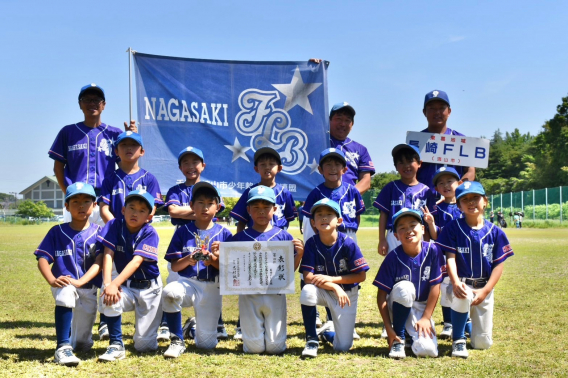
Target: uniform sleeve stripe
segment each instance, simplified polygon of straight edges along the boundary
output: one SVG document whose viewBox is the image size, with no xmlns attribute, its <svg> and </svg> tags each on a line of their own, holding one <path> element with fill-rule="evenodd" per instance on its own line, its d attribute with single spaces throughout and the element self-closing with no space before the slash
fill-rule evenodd
<svg viewBox="0 0 568 378">
<path fill-rule="evenodd" d="M 456 248 L 454 248 L 450 246 L 445 245 L 436 241 L 435 244 L 436 244 L 443 248 L 444 249 L 449 250 L 456 251 Z"/>
<path fill-rule="evenodd" d="M 145 251 L 137 249 L 138 250 L 135 250 L 133 255 L 137 255 L 148 258 L 148 259 L 157 260 L 157 254 L 155 254 Z"/>
<path fill-rule="evenodd" d="M 297 216 L 295 213 L 294 215 L 286 218 L 286 220 L 290 221 L 295 219 Z"/>
<path fill-rule="evenodd" d="M 176 251 L 174 252 L 166 253 L 165 256 L 165 258 L 172 257 L 176 257 L 181 258 L 182 256 L 182 252 L 180 251 Z"/>
<path fill-rule="evenodd" d="M 116 246 L 100 236 L 98 236 L 97 239 L 103 243 L 106 246 L 113 250 L 117 247 Z"/>
<path fill-rule="evenodd" d="M 430 280 L 430 281 L 428 282 L 433 283 L 437 281 L 441 281 L 443 279 L 444 275 L 442 272 L 440 275 L 435 278 Z"/>
<path fill-rule="evenodd" d="M 232 217 L 233 215 L 234 219 L 235 217 L 240 219 L 246 222 L 247 220 L 240 215 L 232 211 L 230 213 Z"/>
<path fill-rule="evenodd" d="M 513 255 L 513 250 L 507 252 L 497 259 L 493 260 L 493 263 L 498 263 L 503 261 L 510 256 Z"/>
<path fill-rule="evenodd" d="M 374 286 L 378 286 L 384 288 L 390 292 L 393 289 L 385 285 L 377 280 L 374 280 L 374 282 L 372 282 L 376 285 Z"/>
<path fill-rule="evenodd" d="M 52 150 L 49 150 L 48 154 L 52 155 L 54 157 L 59 157 L 62 161 L 66 161 L 65 157 L 59 154 Z"/>
<path fill-rule="evenodd" d="M 52 260 L 54 260 L 54 258 L 51 254 L 44 250 L 38 249 L 37 249 L 35 253 L 37 255 L 39 254 L 44 255 L 48 257 Z"/>
<path fill-rule="evenodd" d="M 301 265 L 302 270 L 306 270 L 312 272 L 314 272 L 314 268 L 311 266 L 305 265 Z"/>
<path fill-rule="evenodd" d="M 383 210 L 388 213 L 389 211 L 390 210 L 386 208 L 376 201 L 373 204 L 373 206 L 379 209 Z"/>
<path fill-rule="evenodd" d="M 306 216 L 311 217 L 311 213 L 306 211 L 303 209 L 302 210 L 302 214 L 304 214 Z"/>
<path fill-rule="evenodd" d="M 356 214 L 359 214 L 365 212 L 366 208 L 365 210 L 365 207 L 363 207 L 357 211 Z"/>
<path fill-rule="evenodd" d="M 375 168 L 374 166 L 370 166 L 369 164 L 369 166 L 365 165 L 366 166 L 361 165 L 363 166 L 359 166 L 359 170 L 373 170 L 374 172 Z"/>
<path fill-rule="evenodd" d="M 170 200 L 165 203 L 166 207 L 167 206 L 175 204 L 176 205 L 181 206 L 181 202 L 178 200 Z"/>
<path fill-rule="evenodd" d="M 364 264 L 359 266 L 355 268 L 350 270 L 352 272 L 357 272 L 361 270 L 366 267 L 368 271 L 368 269 L 370 269 L 367 263 Z"/>
<path fill-rule="evenodd" d="M 98 202 L 103 202 L 108 205 L 110 205 L 110 199 L 104 196 L 100 196 Z"/>
</svg>

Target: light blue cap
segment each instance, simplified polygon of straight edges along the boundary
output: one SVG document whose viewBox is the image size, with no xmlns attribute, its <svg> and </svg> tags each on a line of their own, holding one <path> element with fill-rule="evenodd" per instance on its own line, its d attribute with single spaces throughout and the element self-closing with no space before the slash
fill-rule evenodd
<svg viewBox="0 0 568 378">
<path fill-rule="evenodd" d="M 178 165 L 181 164 L 182 157 L 186 155 L 187 154 L 193 154 L 197 156 L 204 162 L 204 157 L 203 153 L 200 149 L 193 147 L 189 146 L 184 149 L 178 154 Z"/>
<path fill-rule="evenodd" d="M 423 215 L 422 211 L 414 209 L 407 208 L 403 208 L 393 215 L 393 229 L 396 230 L 396 226 L 397 220 L 406 215 L 409 215 L 414 217 L 420 221 L 420 223 L 423 223 L 423 218 L 422 220 Z"/>
<path fill-rule="evenodd" d="M 132 131 L 125 131 L 118 136 L 116 141 L 115 142 L 115 149 L 123 140 L 127 139 L 131 139 L 135 141 L 141 146 L 143 147 L 143 144 L 141 135 Z"/>
<path fill-rule="evenodd" d="M 264 200 L 271 203 L 276 204 L 276 199 L 274 191 L 271 188 L 261 185 L 251 188 L 248 194 L 247 204 L 253 201 L 258 200 Z"/>
<path fill-rule="evenodd" d="M 479 194 L 485 196 L 485 191 L 481 183 L 480 183 L 476 181 L 467 181 L 463 183 L 456 189 L 456 199 L 458 200 L 462 197 L 466 195 L 471 193 L 475 194 Z"/>
<path fill-rule="evenodd" d="M 81 182 L 77 182 L 68 186 L 66 190 L 65 200 L 67 201 L 69 198 L 79 194 L 85 194 L 90 196 L 96 199 L 97 195 L 96 197 L 95 191 L 93 186 L 89 184 Z"/>
<path fill-rule="evenodd" d="M 320 153 L 319 164 L 321 165 L 322 161 L 326 158 L 332 156 L 339 158 L 345 165 L 346 163 L 346 159 L 344 153 L 340 150 L 336 148 L 328 148 Z"/>
<path fill-rule="evenodd" d="M 339 204 L 336 202 L 327 198 L 323 198 L 315 203 L 312 207 L 310 211 L 312 216 L 317 208 L 325 206 L 330 208 L 337 214 L 338 218 L 342 218 L 342 217 Z"/>
<path fill-rule="evenodd" d="M 460 177 L 457 171 L 452 167 L 440 167 L 435 173 L 433 177 L 432 182 L 435 186 L 438 178 L 444 175 L 451 175 L 455 177 L 459 181 Z"/>
<path fill-rule="evenodd" d="M 127 199 L 134 197 L 138 197 L 144 200 L 148 205 L 150 209 L 154 208 L 155 201 L 153 196 L 144 189 L 139 189 L 141 190 L 136 190 L 132 191 L 127 195 L 125 199 L 125 203 L 129 200 Z"/>
</svg>

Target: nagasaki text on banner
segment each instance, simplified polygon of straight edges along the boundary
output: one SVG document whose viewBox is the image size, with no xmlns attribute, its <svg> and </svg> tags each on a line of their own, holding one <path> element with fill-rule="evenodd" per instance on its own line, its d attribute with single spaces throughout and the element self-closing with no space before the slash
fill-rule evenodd
<svg viewBox="0 0 568 378">
<path fill-rule="evenodd" d="M 294 249 L 292 241 L 283 241 L 265 242 L 253 241 L 249 242 L 225 242 L 220 244 L 220 295 L 267 294 L 291 294 L 295 292 L 294 273 Z"/>
<path fill-rule="evenodd" d="M 488 164 L 490 141 L 486 139 L 454 135 L 439 134 L 420 132 L 408 132 L 406 142 L 419 148 L 422 162 L 482 168 L 487 168 Z"/>
<path fill-rule="evenodd" d="M 327 96 L 327 62 L 316 64 L 312 62 L 262 62 L 220 61 L 169 57 L 135 53 L 135 67 L 138 117 L 146 150 L 141 165 L 157 177 L 163 192 L 185 178 L 178 168 L 177 156 L 179 152 L 188 146 L 197 147 L 204 152 L 206 166 L 201 179 L 217 186 L 223 196 L 238 197 L 248 187 L 259 181 L 259 176 L 254 170 L 253 154 L 261 147 L 270 146 L 281 154 L 283 169 L 276 181 L 287 188 L 297 200 L 305 199 L 310 190 L 322 182 L 322 178 L 317 169 L 317 161 L 320 152 L 329 146 Z"/>
</svg>

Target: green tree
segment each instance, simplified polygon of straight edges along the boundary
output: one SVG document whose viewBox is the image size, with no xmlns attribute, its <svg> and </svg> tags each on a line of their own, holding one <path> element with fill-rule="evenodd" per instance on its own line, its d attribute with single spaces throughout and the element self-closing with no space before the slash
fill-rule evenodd
<svg viewBox="0 0 568 378">
<path fill-rule="evenodd" d="M 225 197 L 224 196 L 223 201 L 225 205 L 225 210 L 216 215 L 219 218 L 226 217 L 230 217 L 230 211 L 233 209 L 239 198 Z"/>
<path fill-rule="evenodd" d="M 378 192 L 387 184 L 392 181 L 397 180 L 401 177 L 399 175 L 396 171 L 393 171 L 389 172 L 384 172 L 376 173 L 372 178 L 371 185 L 371 189 L 375 190 Z"/>
<path fill-rule="evenodd" d="M 54 215 L 51 209 L 49 209 L 43 201 L 35 202 L 31 200 L 25 200 L 18 205 L 18 209 L 16 214 L 26 217 L 42 218 L 43 217 L 53 217 Z"/>
</svg>

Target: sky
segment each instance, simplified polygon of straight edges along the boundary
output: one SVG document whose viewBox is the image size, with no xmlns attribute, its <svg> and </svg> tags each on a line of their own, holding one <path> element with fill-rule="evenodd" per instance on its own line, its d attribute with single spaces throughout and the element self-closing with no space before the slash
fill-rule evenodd
<svg viewBox="0 0 568 378">
<path fill-rule="evenodd" d="M 427 126 L 422 111 L 424 95 L 430 90 L 441 89 L 448 93 L 453 111 L 447 125 L 469 136 L 490 138 L 497 129 L 505 133 L 517 128 L 523 133 L 537 134 L 546 120 L 554 116 L 557 106 L 568 92 L 568 57 L 566 25 L 568 3 L 561 1 L 532 2 L 378 1 L 144 1 L 19 1 L 5 0 L 0 3 L 0 47 L 0 141 L 0 192 L 20 192 L 44 176 L 53 174 L 53 162 L 46 154 L 62 126 L 84 120 L 76 99 L 82 85 L 94 82 L 105 88 L 107 105 L 103 114 L 103 122 L 119 127 L 129 117 L 128 48 L 150 54 L 206 59 L 295 61 L 319 58 L 330 61 L 328 76 L 328 105 L 347 100 L 356 110 L 355 125 L 349 137 L 367 146 L 378 173 L 394 170 L 390 153 L 393 146 L 404 141 L 407 131 L 419 131 Z"/>
</svg>

